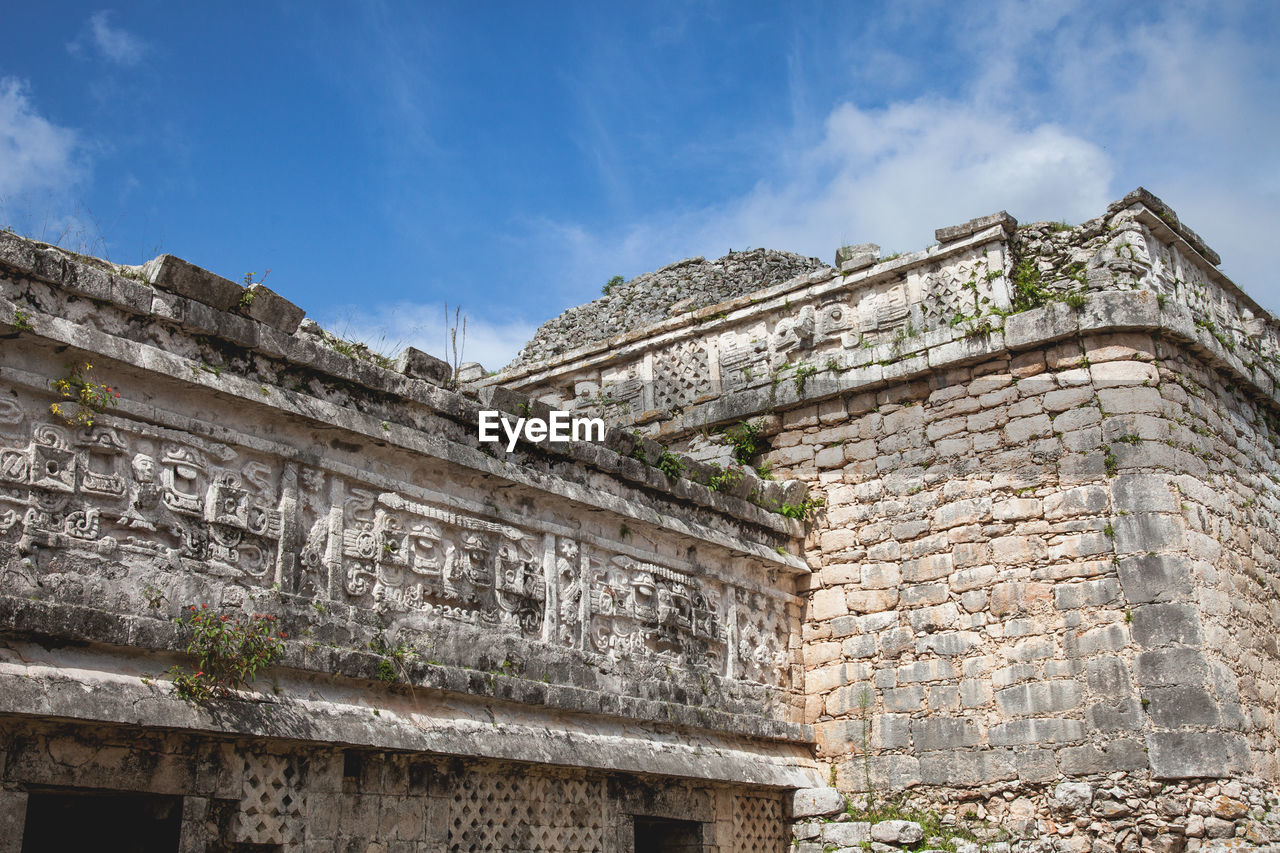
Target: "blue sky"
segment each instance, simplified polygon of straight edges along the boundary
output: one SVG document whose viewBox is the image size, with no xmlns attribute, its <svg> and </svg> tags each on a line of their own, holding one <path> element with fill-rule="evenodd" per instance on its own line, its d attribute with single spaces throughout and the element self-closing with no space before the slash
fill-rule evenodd
<svg viewBox="0 0 1280 853">
<path fill-rule="evenodd" d="M 1223 269 L 1269 309 L 1280 310 L 1280 287 L 1271 258 L 1280 209 L 1280 4 L 1143 2 L 834 3 L 667 2 L 421 3 L 8 3 L 0 11 L 8 37 L 0 59 L 0 224 L 130 264 L 169 251 L 236 280 L 252 270 L 326 326 L 390 351 L 408 342 L 443 355 L 446 300 L 469 316 L 466 358 L 500 367 L 543 320 L 594 297 L 611 275 L 633 276 L 684 257 L 763 245 L 830 258 L 841 242 L 878 242 L 888 251 L 923 249 L 935 228 L 1004 208 L 1022 220 L 1088 218 L 1139 184 L 1163 197 L 1224 256 Z"/>
</svg>

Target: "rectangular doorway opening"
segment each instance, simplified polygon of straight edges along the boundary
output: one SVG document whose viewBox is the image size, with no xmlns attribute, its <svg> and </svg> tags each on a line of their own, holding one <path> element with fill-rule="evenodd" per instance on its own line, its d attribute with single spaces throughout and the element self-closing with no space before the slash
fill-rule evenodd
<svg viewBox="0 0 1280 853">
<path fill-rule="evenodd" d="M 634 820 L 635 832 L 635 853 L 703 853 L 701 825 L 699 822 L 636 816 Z"/>
<path fill-rule="evenodd" d="M 182 797 L 99 791 L 32 791 L 28 797 L 21 853 L 63 853 L 67 851 L 110 851 L 114 853 L 177 853 L 181 831 Z"/>
</svg>

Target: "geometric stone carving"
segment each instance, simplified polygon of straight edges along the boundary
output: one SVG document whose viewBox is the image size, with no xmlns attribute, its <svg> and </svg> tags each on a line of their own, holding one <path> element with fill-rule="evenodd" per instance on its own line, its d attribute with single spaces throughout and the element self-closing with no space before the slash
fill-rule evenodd
<svg viewBox="0 0 1280 853">
<path fill-rule="evenodd" d="M 241 843 L 288 845 L 302 844 L 305 824 L 305 804 L 297 759 L 279 755 L 245 754 L 240 807 L 236 814 L 233 829 L 234 841 Z"/>
<path fill-rule="evenodd" d="M 704 347 L 699 345 L 688 345 L 660 353 L 654 360 L 654 409 L 669 411 L 690 404 L 700 395 L 708 392 L 710 373 L 708 353 Z"/>
<path fill-rule="evenodd" d="M 538 775 L 518 774 L 484 775 L 471 771 L 457 780 L 449 805 L 447 824 L 448 852 L 457 853 L 468 851 L 529 851 L 533 853 L 596 853 L 605 849 L 606 840 L 604 807 L 606 798 L 603 782 L 586 779 L 559 779 Z"/>
<path fill-rule="evenodd" d="M 733 798 L 733 850 L 737 853 L 779 853 L 786 848 L 787 829 L 784 819 L 781 800 L 777 797 L 748 795 L 738 795 Z"/>
</svg>

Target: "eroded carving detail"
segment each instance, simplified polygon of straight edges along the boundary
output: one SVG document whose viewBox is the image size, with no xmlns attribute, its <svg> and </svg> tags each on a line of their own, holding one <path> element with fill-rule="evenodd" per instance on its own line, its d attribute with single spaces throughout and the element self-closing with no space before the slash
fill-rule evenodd
<svg viewBox="0 0 1280 853">
<path fill-rule="evenodd" d="M 269 577 L 280 537 L 280 515 L 272 506 L 271 465 L 260 460 L 251 461 L 252 488 L 244 486 L 241 472 L 210 462 L 204 450 L 157 436 L 147 427 L 93 425 L 74 432 L 53 423 L 36 424 L 25 446 L 0 446 L 0 479 L 9 485 L 0 494 L 0 501 L 13 505 L 2 512 L 22 516 L 20 546 L 25 552 L 37 547 L 90 547 L 106 555 L 119 549 L 185 563 L 188 570 L 263 580 Z M 232 462 L 238 455 L 227 447 L 212 453 L 217 462 Z"/>
<path fill-rule="evenodd" d="M 717 672 L 723 667 L 725 635 L 719 604 L 720 595 L 689 576 L 668 568 L 616 555 L 607 562 L 592 560 L 590 598 L 591 606 L 590 641 L 595 651 L 617 659 L 638 655 L 654 655 L 681 664 L 704 659 Z"/>
</svg>

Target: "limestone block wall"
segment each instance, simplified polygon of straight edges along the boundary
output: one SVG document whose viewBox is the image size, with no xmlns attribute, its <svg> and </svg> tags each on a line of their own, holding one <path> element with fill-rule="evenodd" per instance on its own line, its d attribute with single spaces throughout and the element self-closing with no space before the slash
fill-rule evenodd
<svg viewBox="0 0 1280 853">
<path fill-rule="evenodd" d="M 818 407 L 787 412 L 776 445 L 809 448 L 829 503 L 811 542 L 816 572 L 805 636 L 807 718 L 816 722 L 820 753 L 839 763 L 841 787 L 859 791 L 869 775 L 877 787 L 977 785 L 1003 781 L 1039 783 L 1122 770 L 1164 778 L 1262 776 L 1275 782 L 1276 693 L 1266 681 L 1277 665 L 1272 646 L 1280 581 L 1274 548 L 1278 447 L 1273 429 L 1245 399 L 1219 399 L 1222 380 L 1180 345 L 1131 332 L 1081 336 L 844 401 L 845 415 L 824 424 Z"/>
<path fill-rule="evenodd" d="M 246 289 L 167 255 L 140 269 L 116 267 L 2 234 L 0 246 L 0 622 L 6 655 L 0 662 L 0 714 L 57 717 L 455 755 L 680 775 L 768 786 L 801 784 L 815 775 L 803 713 L 799 624 L 803 605 L 793 579 L 809 571 L 794 551 L 798 523 L 687 480 L 675 480 L 615 449 L 635 440 L 616 432 L 603 444 L 522 444 L 511 452 L 478 443 L 476 423 L 480 409 L 529 409 L 527 399 L 494 391 L 467 396 L 442 387 L 442 363 L 412 350 L 393 365 L 302 321 L 302 311 L 264 288 Z M 173 618 L 201 605 L 227 615 L 271 614 L 288 637 L 282 665 L 226 709 L 179 700 L 164 671 L 184 661 L 185 635 Z M 85 651 L 52 654 L 69 642 Z"/>
<path fill-rule="evenodd" d="M 1186 605 L 1149 608 L 1142 625 L 1172 640 L 1182 636 L 1204 644 L 1208 670 L 1197 660 L 1189 661 L 1162 698 L 1208 726 L 1216 721 L 1201 692 L 1207 680 L 1234 701 L 1220 712 L 1223 727 L 1244 731 L 1258 774 L 1272 780 L 1280 778 L 1280 664 L 1276 629 L 1280 622 L 1280 540 L 1280 480 L 1276 449 L 1280 441 L 1280 419 L 1237 386 L 1228 374 L 1209 368 L 1202 360 L 1162 343 L 1162 393 L 1177 408 L 1171 439 L 1186 448 L 1179 473 L 1165 481 L 1174 498 L 1164 503 L 1180 516 L 1182 540 L 1187 557 L 1152 575 L 1164 588 L 1147 592 L 1157 604 L 1189 582 L 1200 613 L 1199 632 Z"/>
</svg>

